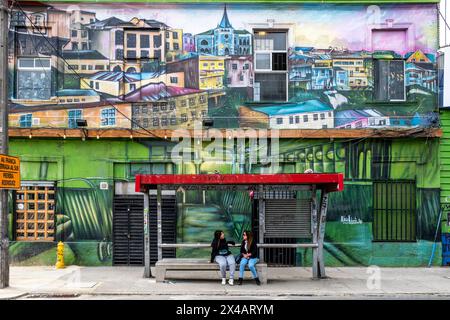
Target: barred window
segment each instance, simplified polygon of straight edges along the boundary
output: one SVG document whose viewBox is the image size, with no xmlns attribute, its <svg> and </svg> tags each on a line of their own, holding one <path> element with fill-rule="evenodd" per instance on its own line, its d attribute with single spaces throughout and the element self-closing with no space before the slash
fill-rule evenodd
<svg viewBox="0 0 450 320">
<path fill-rule="evenodd" d="M 373 182 L 373 206 L 372 210 L 373 218 L 372 230 L 373 234 L 373 241 L 397 241 L 401 242 L 416 241 L 417 216 L 416 201 L 416 181 L 404 180 L 381 180 Z"/>
<path fill-rule="evenodd" d="M 20 190 L 16 191 L 15 196 L 16 203 L 15 208 L 15 235 L 17 241 L 53 241 L 55 237 L 55 187 L 46 185 L 33 185 L 31 186 L 22 186 Z"/>
<path fill-rule="evenodd" d="M 46 100 L 51 97 L 51 63 L 50 58 L 18 58 L 17 83 L 17 99 Z"/>
</svg>

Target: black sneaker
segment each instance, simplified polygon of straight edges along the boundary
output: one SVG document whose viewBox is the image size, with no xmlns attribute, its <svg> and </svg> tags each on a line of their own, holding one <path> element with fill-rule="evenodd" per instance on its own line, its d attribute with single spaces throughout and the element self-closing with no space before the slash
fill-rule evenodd
<svg viewBox="0 0 450 320">
<path fill-rule="evenodd" d="M 242 285 L 243 280 L 244 279 L 240 278 L 238 280 L 238 285 Z"/>
<path fill-rule="evenodd" d="M 255 278 L 256 283 L 258 286 L 262 284 L 261 283 L 259 279 L 260 278 Z"/>
</svg>

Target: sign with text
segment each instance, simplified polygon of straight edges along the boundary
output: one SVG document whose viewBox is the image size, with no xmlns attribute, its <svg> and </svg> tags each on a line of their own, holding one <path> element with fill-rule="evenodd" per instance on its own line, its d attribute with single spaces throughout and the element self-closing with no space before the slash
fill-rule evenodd
<svg viewBox="0 0 450 320">
<path fill-rule="evenodd" d="M 20 161 L 18 157 L 16 157 L 0 154 L 0 189 L 20 189 Z"/>
</svg>

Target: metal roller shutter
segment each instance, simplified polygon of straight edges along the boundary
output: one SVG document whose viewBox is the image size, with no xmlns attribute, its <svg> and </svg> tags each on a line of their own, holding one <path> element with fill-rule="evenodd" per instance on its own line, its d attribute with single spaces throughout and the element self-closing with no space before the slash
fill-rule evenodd
<svg viewBox="0 0 450 320">
<path fill-rule="evenodd" d="M 267 199 L 265 202 L 265 238 L 311 238 L 311 201 L 308 199 Z"/>
</svg>

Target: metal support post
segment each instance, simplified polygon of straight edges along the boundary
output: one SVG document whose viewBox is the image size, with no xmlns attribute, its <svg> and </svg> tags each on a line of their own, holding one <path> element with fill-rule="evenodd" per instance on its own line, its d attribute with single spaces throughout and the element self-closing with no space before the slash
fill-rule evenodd
<svg viewBox="0 0 450 320">
<path fill-rule="evenodd" d="M 313 243 L 318 243 L 318 235 L 317 230 L 318 226 L 317 221 L 318 221 L 317 212 L 317 194 L 316 185 L 312 186 L 311 207 L 311 223 L 312 233 Z M 318 248 L 316 247 L 314 248 L 313 249 L 313 262 L 312 260 L 313 266 L 312 265 L 313 272 L 313 278 L 317 278 L 319 277 L 318 270 Z"/>
<path fill-rule="evenodd" d="M 325 278 L 326 276 L 325 272 L 325 268 L 323 252 L 324 240 L 325 232 L 326 220 L 328 201 L 328 193 L 323 189 L 321 198 L 320 209 L 320 216 L 318 220 L 318 246 L 317 250 L 318 252 L 318 272 L 319 270 L 318 277 L 321 278 Z"/>
<path fill-rule="evenodd" d="M 265 223 L 265 217 L 264 198 L 263 200 L 264 194 L 264 189 L 262 185 L 260 185 L 258 191 L 259 192 L 258 197 L 258 202 L 259 222 L 259 243 L 264 243 Z M 264 262 L 264 248 L 260 247 L 259 250 L 259 258 L 261 262 Z"/>
<path fill-rule="evenodd" d="M 157 187 L 157 239 L 157 243 L 158 261 L 162 260 L 162 246 L 161 248 L 162 240 L 162 204 L 161 187 L 159 184 Z"/>
<path fill-rule="evenodd" d="M 145 265 L 144 272 L 144 276 L 145 278 L 149 278 L 152 276 L 151 272 L 151 268 L 150 264 L 151 260 L 150 251 L 151 253 L 150 246 L 149 224 L 150 220 L 149 199 L 149 193 L 147 189 L 144 193 L 144 252 L 144 267 Z"/>
<path fill-rule="evenodd" d="M 8 51 L 7 47 L 8 41 L 8 18 L 9 14 L 8 9 L 8 0 L 0 0 L 0 132 L 0 154 L 8 154 L 8 77 Z M 4 189 L 0 191 L 0 288 L 5 288 L 9 286 L 9 260 L 8 219 L 8 189 Z"/>
</svg>

